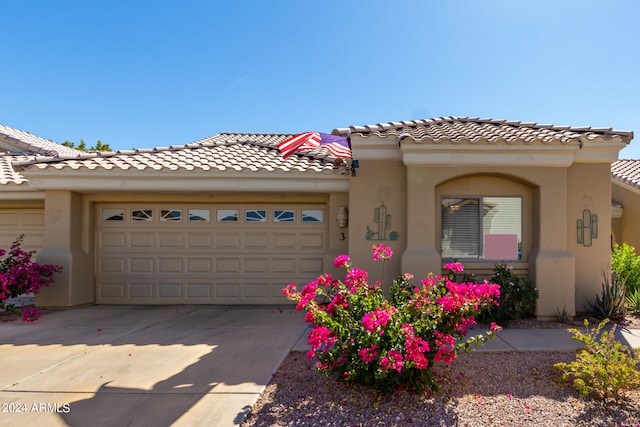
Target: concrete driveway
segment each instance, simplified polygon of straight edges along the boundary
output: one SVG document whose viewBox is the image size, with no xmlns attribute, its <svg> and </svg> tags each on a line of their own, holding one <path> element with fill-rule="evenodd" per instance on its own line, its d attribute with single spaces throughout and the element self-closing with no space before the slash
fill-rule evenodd
<svg viewBox="0 0 640 427">
<path fill-rule="evenodd" d="M 184 426 L 188 425 L 231 426 L 241 422 L 285 357 L 306 330 L 302 314 L 289 307 L 133 306 L 93 306 L 61 311 L 49 311 L 36 323 L 26 324 L 18 320 L 0 324 L 0 426 Z"/>
</svg>

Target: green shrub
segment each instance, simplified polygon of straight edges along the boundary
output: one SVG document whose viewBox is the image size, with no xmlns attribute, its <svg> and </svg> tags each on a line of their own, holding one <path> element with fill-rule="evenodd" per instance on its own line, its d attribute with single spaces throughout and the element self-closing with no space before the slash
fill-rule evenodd
<svg viewBox="0 0 640 427">
<path fill-rule="evenodd" d="M 632 290 L 627 290 L 626 295 L 626 308 L 628 312 L 638 315 L 640 315 L 640 288 Z"/>
<path fill-rule="evenodd" d="M 572 318 L 573 314 L 568 311 L 564 305 L 562 311 L 558 308 L 556 308 L 556 320 L 561 323 L 568 323 L 571 318 Z"/>
<path fill-rule="evenodd" d="M 592 315 L 599 319 L 615 319 L 619 320 L 624 318 L 626 312 L 625 307 L 625 296 L 626 292 L 625 285 L 625 279 L 621 279 L 618 274 L 612 274 L 612 279 L 610 283 L 608 273 L 603 272 L 604 280 L 602 284 L 602 291 L 600 295 L 596 295 L 594 301 L 589 301 L 589 307 Z"/>
<path fill-rule="evenodd" d="M 600 332 L 609 319 L 605 319 L 594 329 L 590 330 L 588 320 L 584 319 L 584 324 L 587 329 L 586 334 L 574 328 L 568 329 L 569 332 L 574 334 L 572 339 L 583 342 L 584 347 L 577 352 L 576 361 L 569 363 L 555 363 L 553 368 L 562 372 L 561 381 L 568 384 L 572 384 L 582 397 L 592 396 L 601 399 L 613 399 L 618 400 L 623 397 L 624 392 L 640 387 L 640 372 L 636 368 L 638 361 L 633 352 L 619 342 L 614 339 L 616 324 L 611 331 Z"/>
<path fill-rule="evenodd" d="M 618 276 L 622 278 L 626 278 L 626 287 L 627 291 L 633 291 L 640 288 L 640 256 L 636 256 L 635 248 L 624 243 L 620 245 L 616 243 L 612 252 L 611 267 L 613 271 L 617 272 Z"/>
<path fill-rule="evenodd" d="M 536 302 L 539 294 L 538 290 L 531 281 L 524 277 L 519 277 L 512 273 L 512 266 L 503 265 L 495 265 L 494 273 L 489 282 L 500 285 L 500 292 L 499 305 L 490 307 L 481 312 L 477 320 L 483 323 L 496 322 L 502 324 L 506 324 L 513 320 L 534 316 L 536 307 Z"/>
</svg>

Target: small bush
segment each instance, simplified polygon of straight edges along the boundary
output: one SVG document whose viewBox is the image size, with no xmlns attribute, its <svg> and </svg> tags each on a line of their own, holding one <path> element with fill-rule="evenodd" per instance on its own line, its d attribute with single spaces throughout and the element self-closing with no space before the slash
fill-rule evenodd
<svg viewBox="0 0 640 427">
<path fill-rule="evenodd" d="M 609 331 L 600 332 L 609 319 L 605 319 L 594 329 L 589 329 L 589 321 L 585 319 L 584 324 L 587 329 L 586 334 L 573 327 L 567 331 L 574 334 L 572 338 L 584 343 L 584 348 L 577 351 L 576 362 L 554 364 L 553 368 L 562 372 L 560 379 L 563 383 L 572 384 L 583 398 L 590 396 L 604 400 L 609 399 L 620 400 L 625 392 L 640 387 L 640 372 L 636 368 L 638 361 L 633 352 L 614 339 L 615 326 Z"/>
<path fill-rule="evenodd" d="M 610 282 L 608 274 L 605 271 L 603 274 L 604 280 L 602 284 L 602 290 L 600 295 L 596 295 L 594 300 L 588 302 L 590 311 L 592 315 L 599 319 L 611 319 L 620 320 L 624 318 L 626 312 L 625 307 L 625 296 L 626 292 L 625 285 L 625 279 L 621 279 L 619 275 L 614 273 Z"/>
<path fill-rule="evenodd" d="M 640 315 L 640 288 L 633 290 L 627 290 L 626 295 L 626 308 L 628 312 L 633 314 Z"/>
<path fill-rule="evenodd" d="M 4 303 L 7 299 L 30 293 L 37 295 L 42 287 L 50 286 L 54 282 L 53 274 L 62 270 L 60 266 L 46 265 L 41 265 L 35 262 L 31 259 L 35 252 L 27 252 L 22 249 L 21 245 L 24 235 L 20 235 L 11 245 L 9 252 L 0 249 L 0 273 L 0 308 L 22 316 L 23 320 L 29 322 L 37 320 L 40 314 L 37 310 L 33 309 L 22 310 L 10 304 Z"/>
<path fill-rule="evenodd" d="M 568 311 L 567 311 L 566 307 L 563 307 L 562 311 L 558 308 L 556 308 L 556 320 L 561 323 L 568 323 L 571 318 L 573 315 Z"/>
<path fill-rule="evenodd" d="M 343 267 L 347 270 L 343 280 L 335 280 L 329 275 L 324 275 L 306 285 L 300 293 L 293 283 L 282 290 L 287 298 L 298 302 L 296 308 L 307 311 L 305 318 L 313 326 L 307 340 L 312 350 L 306 355 L 309 359 L 318 357 L 317 368 L 325 374 L 336 373 L 342 380 L 366 385 L 386 393 L 402 388 L 419 392 L 439 390 L 439 386 L 431 369 L 437 363 L 448 364 L 455 360 L 459 351 L 466 351 L 494 336 L 500 327 L 493 324 L 487 334 L 466 339 L 467 329 L 475 324 L 474 317 L 481 308 L 494 303 L 499 293 L 498 286 L 485 282 L 481 284 L 457 283 L 446 277 L 429 275 L 420 285 L 411 285 L 412 274 L 404 274 L 396 280 L 390 291 L 390 299 L 386 298 L 380 282 L 370 283 L 367 272 L 352 266 L 348 256 L 342 255 L 334 260 L 335 267 Z M 374 260 L 384 261 L 392 257 L 392 249 L 382 244 L 372 248 Z M 452 263 L 445 266 L 462 273 L 463 265 Z"/>
<path fill-rule="evenodd" d="M 494 273 L 492 277 L 489 281 L 500 286 L 500 292 L 499 305 L 489 307 L 480 313 L 477 320 L 483 323 L 496 322 L 500 324 L 507 324 L 513 320 L 534 316 L 536 308 L 536 303 L 539 293 L 537 288 L 527 278 L 516 276 L 512 271 L 512 267 L 507 265 L 495 265 Z"/>
<path fill-rule="evenodd" d="M 611 267 L 621 278 L 625 278 L 626 282 L 625 284 L 627 291 L 635 291 L 636 289 L 640 289 L 640 256 L 636 255 L 635 248 L 624 243 L 621 245 L 616 243 L 612 252 Z"/>
</svg>

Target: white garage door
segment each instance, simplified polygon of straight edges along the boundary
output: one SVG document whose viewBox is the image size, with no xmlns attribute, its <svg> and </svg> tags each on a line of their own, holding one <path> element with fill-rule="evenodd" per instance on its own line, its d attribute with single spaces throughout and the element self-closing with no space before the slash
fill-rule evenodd
<svg viewBox="0 0 640 427">
<path fill-rule="evenodd" d="M 0 247 L 8 252 L 11 245 L 20 234 L 24 235 L 23 241 L 21 245 L 22 249 L 26 251 L 36 251 L 36 257 L 33 258 L 37 261 L 37 253 L 43 248 L 44 230 L 44 209 L 0 209 Z M 26 305 L 34 304 L 34 298 L 33 293 L 6 300 L 7 303 L 20 307 Z"/>
<path fill-rule="evenodd" d="M 24 234 L 24 239 L 22 244 L 22 248 L 28 251 L 33 250 L 38 251 L 43 248 L 44 222 L 44 209 L 0 209 L 0 248 L 4 249 L 8 251 L 12 243 L 20 234 Z"/>
<path fill-rule="evenodd" d="M 326 241 L 325 205 L 230 204 L 224 205 L 171 204 L 100 204 L 96 210 L 96 303 L 106 304 L 281 304 L 286 302 L 280 290 L 290 282 L 305 283 L 321 274 Z"/>
</svg>

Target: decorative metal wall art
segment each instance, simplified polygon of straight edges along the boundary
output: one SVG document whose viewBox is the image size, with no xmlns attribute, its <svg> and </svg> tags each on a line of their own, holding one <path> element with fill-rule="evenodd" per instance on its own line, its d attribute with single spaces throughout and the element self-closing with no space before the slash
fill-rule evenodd
<svg viewBox="0 0 640 427">
<path fill-rule="evenodd" d="M 582 218 L 577 220 L 577 243 L 581 244 L 586 247 L 592 246 L 592 239 L 598 237 L 598 219 L 597 214 L 592 214 L 588 207 L 583 210 Z"/>
<path fill-rule="evenodd" d="M 383 202 L 380 206 L 374 209 L 374 214 L 373 218 L 375 225 L 373 230 L 367 225 L 366 240 L 372 240 L 376 241 L 385 240 L 389 240 L 394 241 L 398 239 L 398 233 L 394 231 L 390 231 L 391 221 L 391 215 L 387 213 L 387 207 Z"/>
</svg>

